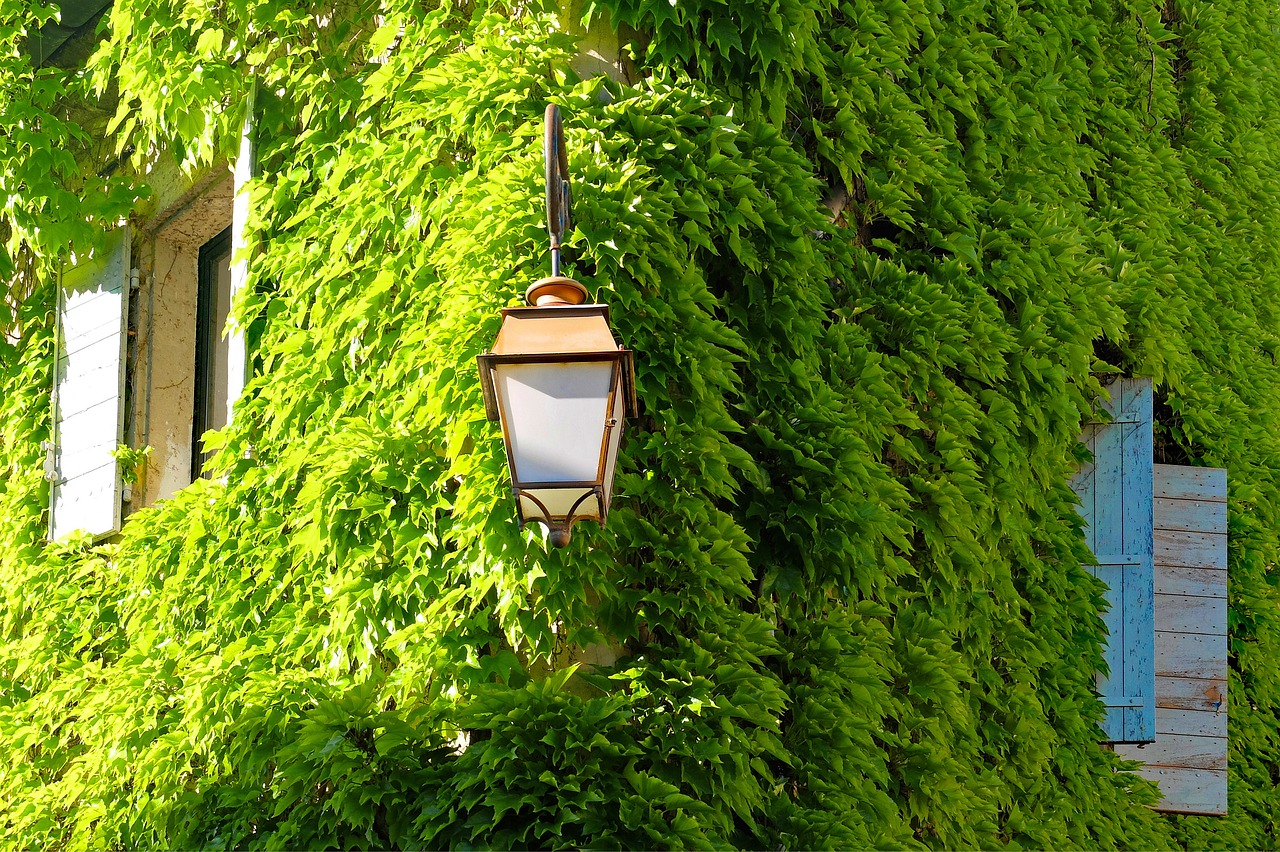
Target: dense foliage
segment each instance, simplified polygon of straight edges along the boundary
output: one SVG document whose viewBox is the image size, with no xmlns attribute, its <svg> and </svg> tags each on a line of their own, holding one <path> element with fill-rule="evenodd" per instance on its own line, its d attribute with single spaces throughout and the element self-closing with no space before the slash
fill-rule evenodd
<svg viewBox="0 0 1280 852">
<path fill-rule="evenodd" d="M 554 9 L 519 3 L 342 3 L 321 12 L 278 0 L 120 0 L 87 71 L 32 68 L 22 43 L 52 11 L 28 0 L 0 0 L 0 187 L 5 299 L 0 312 L 0 732 L 0 836 L 6 845 L 65 848 L 575 847 L 1275 847 L 1280 643 L 1274 566 L 1278 553 L 1280 229 L 1280 54 L 1270 7 L 1252 2 L 959 2 L 596 0 L 587 12 L 633 35 L 635 80 L 578 79 L 567 69 L 576 48 Z M 45 545 L 41 441 L 48 437 L 53 275 L 66 254 L 122 215 L 145 215 L 147 152 L 175 150 L 196 170 L 230 153 L 254 85 L 261 175 L 253 184 L 254 287 L 235 312 L 256 327 L 258 372 L 232 426 L 214 438 L 223 475 L 131 516 L 116 542 Z M 1075 438 L 1115 371 L 1156 377 L 1160 459 L 1229 467 L 1231 480 L 1231 813 L 1224 819 L 1160 817 L 1147 809 L 1155 793 L 1097 745 L 1101 588 L 1079 564 L 1087 556 L 1067 479 L 1085 453 Z M 513 526 L 499 434 L 484 417 L 474 360 L 496 333 L 497 311 L 545 272 L 539 137 L 545 102 L 564 107 L 575 201 L 568 270 L 613 307 L 617 335 L 636 351 L 641 412 L 624 441 L 617 505 L 606 530 L 580 527 L 564 552 Z M 136 150 L 114 173 L 103 161 Z"/>
</svg>

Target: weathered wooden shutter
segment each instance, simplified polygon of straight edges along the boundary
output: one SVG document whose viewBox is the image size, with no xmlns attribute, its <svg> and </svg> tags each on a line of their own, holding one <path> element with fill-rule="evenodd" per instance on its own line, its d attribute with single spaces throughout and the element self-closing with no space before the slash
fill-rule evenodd
<svg viewBox="0 0 1280 852">
<path fill-rule="evenodd" d="M 130 247 L 128 230 L 122 228 L 109 236 L 106 247 L 63 273 L 58 292 L 57 333 L 58 344 L 53 394 L 53 436 L 47 473 L 51 483 L 50 539 L 57 540 L 78 529 L 98 537 L 119 530 L 121 519 L 121 482 L 118 465 L 112 453 L 122 441 L 126 329 L 129 292 Z"/>
<path fill-rule="evenodd" d="M 1087 423 L 1081 440 L 1092 450 L 1093 462 L 1081 468 L 1073 482 L 1086 524 L 1086 539 L 1098 563 L 1090 569 L 1109 586 L 1106 595 L 1109 608 L 1102 616 L 1108 631 L 1105 659 L 1109 672 L 1098 676 L 1098 690 L 1107 708 L 1103 728 L 1107 742 L 1150 742 L 1156 737 L 1153 584 L 1153 473 L 1152 386 L 1149 378 L 1119 378 L 1109 387 L 1110 399 L 1104 407 L 1113 417 L 1108 423 Z"/>
<path fill-rule="evenodd" d="M 1127 759 L 1144 762 L 1141 774 L 1157 782 L 1164 797 L 1157 810 L 1202 814 L 1225 814 L 1227 809 L 1227 641 L 1226 637 L 1227 479 L 1224 469 L 1155 465 L 1155 551 L 1156 741 L 1147 747 L 1119 746 L 1116 751 Z"/>
</svg>

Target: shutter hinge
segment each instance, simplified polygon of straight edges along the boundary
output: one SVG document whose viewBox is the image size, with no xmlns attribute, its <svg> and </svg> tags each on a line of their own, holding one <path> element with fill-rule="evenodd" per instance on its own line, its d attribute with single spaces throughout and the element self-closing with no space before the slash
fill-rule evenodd
<svg viewBox="0 0 1280 852">
<path fill-rule="evenodd" d="M 45 452 L 44 467 L 44 480 L 51 482 L 55 482 L 58 478 L 54 443 L 50 441 L 41 441 L 41 449 Z"/>
</svg>

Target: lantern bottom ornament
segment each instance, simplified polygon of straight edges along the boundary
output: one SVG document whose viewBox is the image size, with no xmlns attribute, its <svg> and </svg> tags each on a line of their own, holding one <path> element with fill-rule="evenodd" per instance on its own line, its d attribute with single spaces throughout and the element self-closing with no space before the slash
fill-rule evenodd
<svg viewBox="0 0 1280 852">
<path fill-rule="evenodd" d="M 563 548 L 570 540 L 572 526 L 580 520 L 593 520 L 603 525 L 607 519 L 623 422 L 636 411 L 633 352 L 620 347 L 610 331 L 608 306 L 584 303 L 588 292 L 580 283 L 560 275 L 534 282 L 525 295 L 531 307 L 502 309 L 502 325 L 492 351 L 477 358 L 488 419 L 500 421 L 520 525 L 536 521 L 549 527 L 551 545 Z"/>
</svg>

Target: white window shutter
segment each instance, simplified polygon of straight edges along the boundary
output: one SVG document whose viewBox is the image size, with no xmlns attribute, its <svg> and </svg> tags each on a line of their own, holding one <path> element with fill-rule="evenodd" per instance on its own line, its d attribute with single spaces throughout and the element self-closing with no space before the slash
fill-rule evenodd
<svg viewBox="0 0 1280 852">
<path fill-rule="evenodd" d="M 234 163 L 233 178 L 234 191 L 232 220 L 231 301 L 233 305 L 247 282 L 249 261 L 247 222 L 249 211 L 249 199 L 247 185 L 256 172 L 255 128 L 256 84 L 250 83 L 246 98 L 246 112 L 241 131 L 240 146 Z M 226 330 L 228 340 L 227 361 L 227 400 L 226 423 L 231 424 L 235 406 L 249 377 L 249 362 L 245 332 L 231 319 Z"/>
<path fill-rule="evenodd" d="M 1225 469 L 1155 465 L 1155 558 L 1156 742 L 1145 747 L 1119 746 L 1116 751 L 1127 759 L 1143 762 L 1140 773 L 1157 783 L 1164 797 L 1156 809 L 1169 812 L 1220 815 L 1227 812 L 1227 639 L 1226 635 L 1227 481 Z"/>
<path fill-rule="evenodd" d="M 1156 738 L 1153 570 L 1153 447 L 1152 387 L 1150 378 L 1119 378 L 1109 387 L 1110 399 L 1104 407 L 1111 416 L 1110 422 L 1086 424 L 1082 440 L 1093 453 L 1093 462 L 1081 468 L 1072 484 L 1081 502 L 1080 511 L 1086 522 L 1086 540 L 1098 563 L 1089 569 L 1109 586 L 1106 595 L 1109 608 L 1102 616 L 1109 634 L 1104 655 L 1109 672 L 1098 677 L 1098 690 L 1107 709 L 1103 729 L 1106 742 L 1148 743 Z"/>
<path fill-rule="evenodd" d="M 53 439 L 46 474 L 51 481 L 50 539 L 57 540 L 78 529 L 97 537 L 120 530 L 122 487 L 117 460 L 111 455 L 123 440 L 125 360 L 130 268 L 130 242 L 127 228 L 122 228 L 109 235 L 104 248 L 63 273 L 58 290 L 57 349 L 53 395 Z"/>
</svg>

